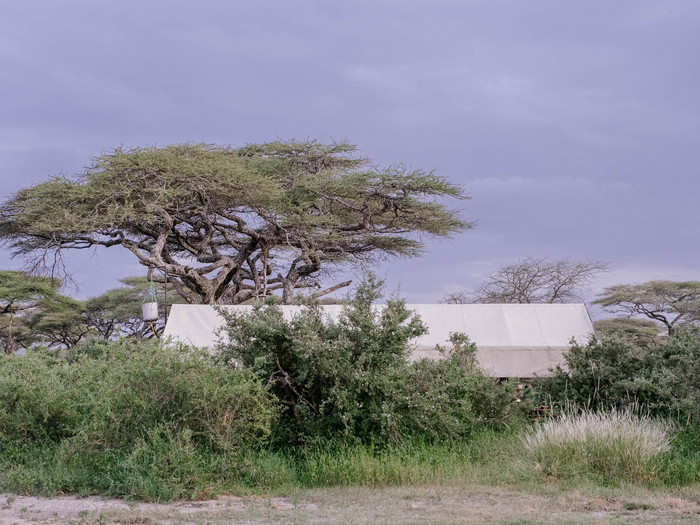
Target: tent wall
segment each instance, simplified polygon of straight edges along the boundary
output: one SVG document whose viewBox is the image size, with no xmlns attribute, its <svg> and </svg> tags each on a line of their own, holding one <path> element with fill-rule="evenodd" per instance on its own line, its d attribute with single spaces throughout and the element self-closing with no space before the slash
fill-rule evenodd
<svg viewBox="0 0 700 525">
<path fill-rule="evenodd" d="M 407 306 L 419 315 L 428 328 L 428 333 L 416 340 L 412 358 L 440 358 L 441 354 L 434 349 L 436 345 L 447 345 L 451 332 L 461 332 L 467 334 L 477 345 L 479 363 L 486 372 L 495 377 L 530 377 L 547 375 L 551 368 L 563 362 L 563 355 L 569 347 L 572 338 L 584 343 L 594 333 L 592 323 L 584 304 L 471 304 L 459 305 L 437 304 L 413 304 Z M 176 341 L 202 348 L 215 349 L 223 320 L 214 307 L 203 305 L 187 305 L 177 304 L 172 306 L 164 335 Z M 340 305 L 324 305 L 324 313 L 331 319 L 337 319 L 344 307 Z M 281 307 L 286 318 L 292 318 L 302 307 L 285 305 Z M 250 311 L 251 306 L 223 306 L 228 311 Z M 378 311 L 383 305 L 376 305 Z"/>
</svg>

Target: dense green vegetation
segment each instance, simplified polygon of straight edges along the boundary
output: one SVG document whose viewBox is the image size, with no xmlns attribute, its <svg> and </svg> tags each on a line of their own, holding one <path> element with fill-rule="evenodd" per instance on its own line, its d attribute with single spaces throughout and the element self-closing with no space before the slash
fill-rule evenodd
<svg viewBox="0 0 700 525">
<path fill-rule="evenodd" d="M 66 358 L 41 350 L 3 357 L 0 363 L 0 447 L 2 451 L 0 484 L 6 488 L 47 491 L 95 491 L 144 497 L 181 497 L 187 475 L 201 457 L 219 457 L 261 449 L 269 434 L 275 415 L 275 403 L 263 387 L 246 372 L 215 366 L 207 356 L 193 349 L 164 348 L 152 343 L 96 343 L 80 346 Z M 160 485 L 161 481 L 166 483 L 153 494 L 145 483 Z M 176 483 L 180 492 L 171 492 L 168 483 Z"/>
<path fill-rule="evenodd" d="M 591 340 L 586 345 L 574 344 L 565 356 L 566 368 L 558 367 L 552 377 L 540 381 L 537 388 L 543 399 L 552 401 L 556 406 L 563 407 L 570 403 L 594 409 L 626 408 L 637 405 L 644 411 L 658 417 L 669 418 L 683 425 L 700 425 L 700 338 L 700 330 L 692 326 L 676 330 L 673 336 L 653 342 L 623 335 Z"/>
<path fill-rule="evenodd" d="M 465 336 L 456 333 L 443 361 L 408 362 L 409 341 L 425 329 L 400 300 L 390 300 L 380 316 L 373 313 L 372 304 L 379 297 L 380 284 L 371 279 L 360 287 L 338 322 L 329 322 L 314 303 L 307 306 L 295 319 L 285 320 L 275 304 L 260 305 L 249 317 L 227 316 L 228 343 L 213 357 L 196 350 L 131 339 L 120 341 L 89 340 L 61 352 L 38 348 L 19 355 L 0 355 L 0 490 L 47 494 L 67 493 L 100 494 L 151 500 L 209 497 L 224 492 L 288 491 L 298 487 L 448 483 L 540 484 L 545 481 L 575 486 L 580 484 L 674 486 L 700 483 L 700 432 L 697 425 L 698 332 L 680 329 L 670 338 L 637 346 L 634 338 L 613 337 L 572 347 L 567 370 L 557 370 L 553 378 L 535 383 L 536 395 L 553 401 L 559 415 L 537 422 L 528 419 L 534 412 L 512 383 L 500 383 L 482 374 L 475 361 L 474 347 Z"/>
<path fill-rule="evenodd" d="M 283 408 L 274 435 L 274 441 L 277 446 L 310 444 L 319 440 L 340 439 L 378 445 L 397 444 L 417 438 L 437 441 L 468 437 L 475 429 L 486 427 L 504 427 L 520 415 L 513 385 L 496 383 L 479 369 L 475 361 L 475 346 L 464 336 L 455 333 L 452 339 L 452 348 L 444 349 L 447 359 L 409 363 L 410 341 L 427 330 L 421 320 L 409 311 L 402 300 L 390 300 L 379 315 L 372 305 L 381 297 L 381 284 L 371 277 L 361 285 L 337 322 L 325 319 L 321 308 L 316 304 L 307 305 L 294 319 L 285 320 L 279 307 L 272 304 L 256 307 L 252 314 L 231 314 L 221 311 L 226 320 L 227 343 L 219 347 L 219 359 L 223 364 L 234 363 L 242 365 L 268 386 Z"/>
<path fill-rule="evenodd" d="M 507 431 L 480 430 L 467 439 L 436 443 L 417 440 L 400 445 L 377 448 L 371 445 L 338 441 L 297 449 L 272 450 L 267 448 L 242 454 L 220 454 L 194 443 L 191 433 L 146 432 L 129 451 L 77 451 L 71 455 L 52 443 L 4 443 L 0 460 L 0 489 L 13 492 L 52 495 L 61 493 L 98 494 L 157 501 L 206 498 L 223 493 L 253 493 L 288 492 L 294 489 L 336 486 L 370 486 L 375 487 L 411 484 L 482 484 L 538 486 L 544 481 L 573 486 L 589 483 L 606 486 L 622 486 L 631 484 L 676 487 L 700 482 L 700 456 L 697 431 L 681 433 L 674 438 L 671 450 L 646 463 L 631 479 L 627 470 L 603 470 L 576 462 L 544 467 L 527 450 L 523 442 L 523 430 L 512 429 Z"/>
</svg>

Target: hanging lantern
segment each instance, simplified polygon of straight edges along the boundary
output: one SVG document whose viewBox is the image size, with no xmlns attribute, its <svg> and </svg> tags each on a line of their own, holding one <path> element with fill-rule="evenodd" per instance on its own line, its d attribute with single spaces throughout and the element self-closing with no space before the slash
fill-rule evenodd
<svg viewBox="0 0 700 525">
<path fill-rule="evenodd" d="M 156 292 L 152 282 L 149 282 L 149 287 L 144 295 L 142 303 L 142 317 L 144 321 L 149 322 L 157 321 L 159 317 Z"/>
</svg>

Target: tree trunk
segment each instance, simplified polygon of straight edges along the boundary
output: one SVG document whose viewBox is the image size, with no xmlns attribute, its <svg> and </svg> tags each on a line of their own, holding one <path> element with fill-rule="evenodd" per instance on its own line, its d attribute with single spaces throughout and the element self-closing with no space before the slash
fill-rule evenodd
<svg viewBox="0 0 700 525">
<path fill-rule="evenodd" d="M 283 283 L 283 287 L 282 304 L 290 304 L 293 297 L 294 283 L 289 279 L 285 279 Z"/>
<path fill-rule="evenodd" d="M 8 328 L 8 338 L 6 352 L 8 354 L 14 353 L 16 345 L 13 333 L 13 328 L 14 312 L 10 311 L 10 318 Z"/>
</svg>

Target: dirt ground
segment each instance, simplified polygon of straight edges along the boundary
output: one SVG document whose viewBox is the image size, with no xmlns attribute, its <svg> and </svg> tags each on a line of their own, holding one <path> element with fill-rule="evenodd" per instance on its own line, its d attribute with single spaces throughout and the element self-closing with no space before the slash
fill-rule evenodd
<svg viewBox="0 0 700 525">
<path fill-rule="evenodd" d="M 216 500 L 167 504 L 130 503 L 119 500 L 67 497 L 41 498 L 0 494 L 0 525 L 25 524 L 73 525 L 104 524 L 222 524 L 303 523 L 322 524 L 397 523 L 534 525 L 539 524 L 700 524 L 700 487 L 677 492 L 634 490 L 618 490 L 568 491 L 546 486 L 534 491 L 518 490 L 480 486 L 456 487 L 434 486 L 430 487 L 346 488 L 303 491 L 287 497 L 222 497 Z"/>
</svg>

